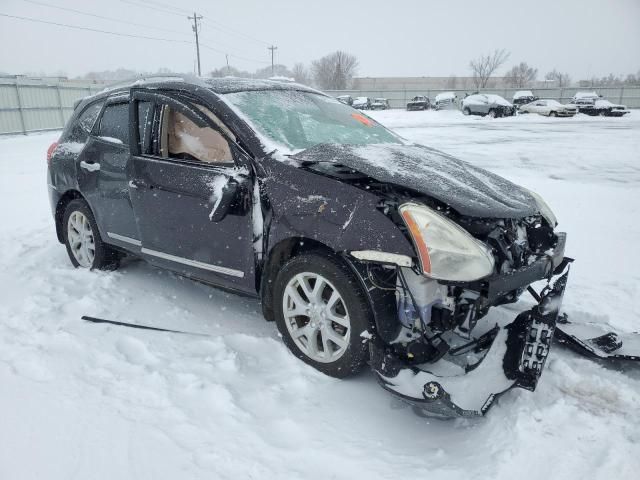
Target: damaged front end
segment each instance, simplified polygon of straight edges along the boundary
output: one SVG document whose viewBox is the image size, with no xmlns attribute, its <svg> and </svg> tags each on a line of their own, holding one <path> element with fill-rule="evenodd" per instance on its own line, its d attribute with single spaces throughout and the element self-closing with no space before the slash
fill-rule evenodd
<svg viewBox="0 0 640 480">
<path fill-rule="evenodd" d="M 568 275 L 567 270 L 555 278 L 555 282 L 541 295 L 538 305 L 518 315 L 514 321 L 504 326 L 496 325 L 484 333 L 466 338 L 455 332 L 442 333 L 430 338 L 429 342 L 441 354 L 437 360 L 424 363 L 415 362 L 416 355 L 399 355 L 394 345 L 386 345 L 377 337 L 370 342 L 371 364 L 380 384 L 387 390 L 428 414 L 443 417 L 460 417 L 484 415 L 497 397 L 511 388 L 518 387 L 534 391 L 548 356 Z"/>
<path fill-rule="evenodd" d="M 483 221 L 456 219 L 456 227 L 444 224 L 440 227 L 432 219 L 438 212 L 431 216 L 404 218 L 407 229 L 417 247 L 419 264 L 411 266 L 365 264 L 362 268 L 369 293 L 377 305 L 394 302 L 395 312 L 376 307 L 376 333 L 370 341 L 371 366 L 381 386 L 428 415 L 444 417 L 483 416 L 499 395 L 514 387 L 534 390 L 544 367 L 554 335 L 571 262 L 564 254 L 566 234 L 553 232 L 552 223 L 538 215 L 519 220 Z M 524 290 L 529 290 L 538 304 L 513 319 L 492 324 L 481 320 L 491 307 L 516 302 Z M 465 234 L 479 245 L 477 253 L 472 244 L 466 245 L 451 234 L 463 224 Z M 438 252 L 438 235 L 454 246 L 455 252 Z M 491 275 L 483 274 L 483 259 L 485 246 L 491 257 Z M 473 263 L 472 254 L 477 256 L 475 268 L 465 272 L 462 260 Z M 538 295 L 530 285 L 538 281 L 546 281 L 546 285 Z M 427 246 L 430 257 L 424 258 Z"/>
</svg>

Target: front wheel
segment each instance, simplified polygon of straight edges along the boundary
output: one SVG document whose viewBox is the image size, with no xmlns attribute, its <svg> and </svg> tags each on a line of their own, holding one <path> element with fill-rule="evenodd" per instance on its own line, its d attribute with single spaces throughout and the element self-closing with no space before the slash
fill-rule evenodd
<svg viewBox="0 0 640 480">
<path fill-rule="evenodd" d="M 280 270 L 274 285 L 274 310 L 276 323 L 284 342 L 294 355 L 323 373 L 338 378 L 354 375 L 362 370 L 368 357 L 368 346 L 360 334 L 369 329 L 372 317 L 367 299 L 358 280 L 348 266 L 337 257 L 329 254 L 309 253 L 292 258 Z"/>
<path fill-rule="evenodd" d="M 467 116 L 471 114 L 471 112 L 469 108 L 467 107 L 466 106 L 463 110 L 463 114 Z"/>
<path fill-rule="evenodd" d="M 102 241 L 92 212 L 87 203 L 81 199 L 77 199 L 70 202 L 66 207 L 63 219 L 64 237 L 66 249 L 72 264 L 77 268 L 112 270 L 117 268 L 120 255 Z"/>
<path fill-rule="evenodd" d="M 488 116 L 491 118 L 496 118 L 497 114 L 495 110 L 493 109 L 491 109 L 490 111 L 489 109 Z"/>
<path fill-rule="evenodd" d="M 550 112 L 550 117 L 557 117 L 557 112 L 553 111 Z"/>
</svg>

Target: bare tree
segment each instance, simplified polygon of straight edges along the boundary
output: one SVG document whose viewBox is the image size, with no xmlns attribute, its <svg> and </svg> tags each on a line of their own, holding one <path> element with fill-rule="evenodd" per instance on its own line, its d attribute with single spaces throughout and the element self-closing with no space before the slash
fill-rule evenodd
<svg viewBox="0 0 640 480">
<path fill-rule="evenodd" d="M 248 71 L 242 71 L 237 68 L 233 66 L 224 66 L 213 70 L 209 74 L 208 76 L 216 78 L 229 76 L 238 77 L 243 77 L 248 78 L 252 76 Z"/>
<path fill-rule="evenodd" d="M 307 67 L 302 63 L 295 63 L 292 69 L 292 74 L 294 79 L 295 77 L 296 82 L 300 83 L 304 85 L 312 85 L 312 80 L 311 75 Z"/>
<path fill-rule="evenodd" d="M 502 66 L 511 54 L 504 49 L 496 49 L 493 53 L 481 56 L 476 59 L 470 61 L 470 66 L 473 76 L 474 85 L 478 88 L 482 88 L 486 87 L 490 77 L 494 74 L 496 70 Z"/>
<path fill-rule="evenodd" d="M 273 68 L 269 65 L 269 66 L 256 70 L 254 76 L 257 78 L 262 78 L 267 79 L 271 77 L 281 77 L 292 78 L 293 74 L 285 65 L 279 64 L 275 64 Z"/>
<path fill-rule="evenodd" d="M 551 81 L 557 81 L 559 87 L 568 87 L 571 83 L 571 79 L 568 73 L 561 73 L 555 69 L 550 72 L 546 74 L 545 79 Z"/>
<path fill-rule="evenodd" d="M 342 90 L 347 88 L 356 72 L 358 65 L 358 61 L 356 57 L 343 51 L 336 51 L 317 60 L 313 61 L 311 67 L 314 79 L 317 85 L 322 89 L 337 90 Z"/>
<path fill-rule="evenodd" d="M 512 87 L 522 88 L 527 86 L 537 78 L 538 69 L 531 67 L 525 62 L 521 62 L 520 64 L 514 66 L 506 73 L 505 78 L 508 85 Z"/>
<path fill-rule="evenodd" d="M 640 70 L 637 75 L 632 73 L 633 74 L 628 74 L 625 79 L 624 83 L 628 85 L 640 85 Z"/>
</svg>

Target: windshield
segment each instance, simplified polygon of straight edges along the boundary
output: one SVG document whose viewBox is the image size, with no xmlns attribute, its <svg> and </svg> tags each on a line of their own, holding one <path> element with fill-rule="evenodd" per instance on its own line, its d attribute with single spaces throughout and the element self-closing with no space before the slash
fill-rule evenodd
<svg viewBox="0 0 640 480">
<path fill-rule="evenodd" d="M 402 143 L 400 138 L 364 114 L 332 98 L 314 93 L 290 90 L 273 90 L 269 91 L 249 91 L 226 94 L 224 97 L 256 131 L 267 148 L 274 148 L 286 153 L 292 153 L 323 143 L 364 145 L 390 143 Z"/>
</svg>

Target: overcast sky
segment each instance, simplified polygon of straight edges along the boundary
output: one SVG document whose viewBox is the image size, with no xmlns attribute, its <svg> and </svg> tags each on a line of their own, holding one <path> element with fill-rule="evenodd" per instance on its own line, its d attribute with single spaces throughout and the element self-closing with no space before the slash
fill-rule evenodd
<svg viewBox="0 0 640 480">
<path fill-rule="evenodd" d="M 201 51 L 203 73 L 225 64 L 225 52 L 229 53 L 232 66 L 252 71 L 270 63 L 268 43 L 277 45 L 276 62 L 291 66 L 296 62 L 306 63 L 339 48 L 358 56 L 360 76 L 428 76 L 469 75 L 468 60 L 499 47 L 512 52 L 504 70 L 516 62 L 525 61 L 539 69 L 539 78 L 553 68 L 568 72 L 575 80 L 614 73 L 625 74 L 640 71 L 640 0 L 473 0 L 469 1 L 435 0 L 183 0 L 179 2 L 170 0 L 0 0 L 0 13 L 102 30 L 191 42 L 193 36 L 185 10 L 194 10 L 203 16 L 201 41 L 209 47 Z M 152 71 L 165 67 L 178 71 L 194 71 L 195 48 L 191 44 L 122 37 L 31 22 L 0 16 L 0 71 L 8 73 L 40 72 L 78 75 L 91 71 L 124 68 Z M 45 4 L 116 18 L 145 26 L 130 25 L 51 8 Z M 173 5 L 176 10 L 162 5 Z"/>
</svg>

